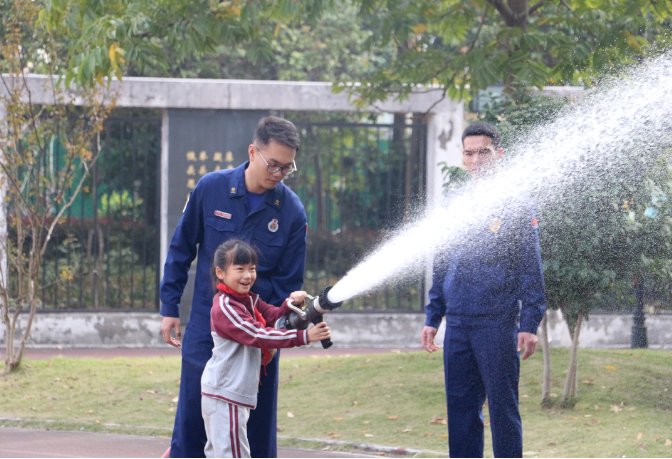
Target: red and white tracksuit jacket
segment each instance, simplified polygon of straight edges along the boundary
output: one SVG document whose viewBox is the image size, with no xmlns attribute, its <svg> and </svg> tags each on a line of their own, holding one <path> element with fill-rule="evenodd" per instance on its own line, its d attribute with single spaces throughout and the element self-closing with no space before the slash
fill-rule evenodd
<svg viewBox="0 0 672 459">
<path fill-rule="evenodd" d="M 276 329 L 271 326 L 281 317 L 291 312 L 285 301 L 281 307 L 276 307 L 265 302 L 258 295 L 253 293 L 245 297 L 234 296 L 220 291 L 214 297 L 211 312 L 211 332 L 214 342 L 212 356 L 206 365 L 201 378 L 201 388 L 203 396 L 216 398 L 252 409 L 256 408 L 262 356 L 262 349 L 289 348 L 308 344 L 307 330 Z M 259 311 L 269 326 L 265 326 L 255 318 L 255 309 Z"/>
</svg>

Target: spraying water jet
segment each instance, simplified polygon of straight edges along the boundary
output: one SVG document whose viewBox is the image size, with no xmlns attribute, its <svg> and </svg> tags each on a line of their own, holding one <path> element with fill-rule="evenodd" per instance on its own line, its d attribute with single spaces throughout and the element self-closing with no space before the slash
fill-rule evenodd
<svg viewBox="0 0 672 459">
<path fill-rule="evenodd" d="M 384 284 L 422 273 L 438 251 L 447 253 L 458 243 L 463 243 L 468 228 L 499 212 L 510 212 L 513 206 L 519 206 L 530 196 L 540 210 L 558 204 L 586 186 L 599 188 L 607 175 L 622 173 L 628 162 L 622 159 L 633 154 L 650 155 L 665 145 L 661 133 L 672 132 L 672 51 L 667 51 L 626 72 L 621 81 L 612 78 L 594 92 L 588 92 L 579 103 L 562 111 L 557 118 L 537 127 L 526 138 L 509 148 L 507 155 L 511 157 L 496 174 L 473 185 L 466 192 L 427 210 L 424 215 L 392 234 L 336 283 L 328 297 L 334 301 L 344 301 L 372 290 Z"/>
</svg>

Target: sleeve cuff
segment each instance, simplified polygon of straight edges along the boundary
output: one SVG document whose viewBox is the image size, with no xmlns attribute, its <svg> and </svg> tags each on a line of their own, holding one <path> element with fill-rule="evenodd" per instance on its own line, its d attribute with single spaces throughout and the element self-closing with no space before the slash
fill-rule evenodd
<svg viewBox="0 0 672 459">
<path fill-rule="evenodd" d="M 160 315 L 163 317 L 173 317 L 178 318 L 179 316 L 179 305 L 171 305 L 161 304 L 160 309 Z"/>
<path fill-rule="evenodd" d="M 521 323 L 519 327 L 519 332 L 523 332 L 530 333 L 536 335 L 538 330 L 538 324 L 535 328 L 535 326 L 531 324 L 523 324 Z"/>
</svg>

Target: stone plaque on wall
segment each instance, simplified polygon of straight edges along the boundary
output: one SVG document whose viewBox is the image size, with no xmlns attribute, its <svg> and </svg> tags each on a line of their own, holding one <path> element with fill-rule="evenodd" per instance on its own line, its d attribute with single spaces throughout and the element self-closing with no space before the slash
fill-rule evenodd
<svg viewBox="0 0 672 459">
<path fill-rule="evenodd" d="M 257 123 L 261 117 L 268 115 L 267 111 L 237 110 L 169 109 L 168 114 L 168 163 L 166 168 L 168 172 L 167 203 L 167 240 L 164 247 L 168 246 L 181 215 L 188 196 L 200 177 L 211 171 L 236 167 L 249 159 L 247 149 L 252 140 Z M 183 322 L 187 320 L 192 299 L 196 260 L 193 261 L 189 274 L 189 280 L 183 294 L 180 315 Z"/>
</svg>

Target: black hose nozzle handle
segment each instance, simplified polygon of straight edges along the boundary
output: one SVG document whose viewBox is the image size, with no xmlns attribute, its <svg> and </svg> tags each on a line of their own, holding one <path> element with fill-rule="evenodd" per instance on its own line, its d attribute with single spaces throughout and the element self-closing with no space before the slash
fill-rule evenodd
<svg viewBox="0 0 672 459">
<path fill-rule="evenodd" d="M 323 348 L 323 349 L 327 349 L 333 345 L 333 343 L 330 338 L 326 338 L 328 339 L 321 340 L 321 344 Z M 310 321 L 315 325 L 316 325 L 323 321 L 323 316 L 321 315 L 317 315 Z"/>
<path fill-rule="evenodd" d="M 328 292 L 331 290 L 332 286 L 327 286 L 319 296 L 315 299 L 313 303 L 313 307 L 317 310 L 324 311 L 331 311 L 341 306 L 343 302 L 333 302 L 329 300 L 328 296 Z M 324 349 L 330 348 L 333 344 L 330 338 L 320 341 Z M 323 321 L 323 316 L 321 314 L 313 318 L 311 322 L 315 325 Z"/>
</svg>

